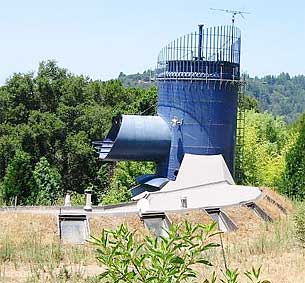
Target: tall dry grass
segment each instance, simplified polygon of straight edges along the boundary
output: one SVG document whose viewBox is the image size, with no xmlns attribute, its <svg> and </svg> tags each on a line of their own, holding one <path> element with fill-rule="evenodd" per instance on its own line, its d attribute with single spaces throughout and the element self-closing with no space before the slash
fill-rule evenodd
<svg viewBox="0 0 305 283">
<path fill-rule="evenodd" d="M 95 259 L 95 252 L 90 244 L 80 245 L 64 245 L 59 241 L 57 227 L 57 220 L 55 216 L 31 214 L 9 213 L 2 212 L 0 216 L 1 227 L 0 232 L 0 282 L 28 283 L 57 282 L 69 282 L 74 283 L 87 282 L 91 283 L 98 282 L 95 276 L 102 272 L 102 267 L 98 266 Z M 265 223 L 245 208 L 226 209 L 226 212 L 240 228 L 238 231 L 222 235 L 226 264 L 232 268 L 239 268 L 240 272 L 247 270 L 253 266 L 262 266 L 263 277 L 268 279 L 275 283 L 305 283 L 305 249 L 300 246 L 295 237 L 295 231 L 292 217 L 282 215 L 273 223 Z M 92 234 L 97 235 L 103 227 L 112 228 L 122 223 L 128 223 L 131 229 L 138 229 L 141 234 L 147 233 L 142 224 L 137 217 L 125 218 L 94 217 L 90 220 Z M 214 268 L 198 270 L 203 278 L 215 269 L 219 270 L 224 269 L 224 259 L 222 249 L 207 255 L 214 264 Z M 171 219 L 176 222 L 185 219 L 205 222 L 207 216 L 201 212 L 190 212 L 183 215 L 170 215 Z M 215 240 L 220 241 L 219 235 Z"/>
<path fill-rule="evenodd" d="M 8 213 L 0 213 L 0 220 L 1 225 L 0 236 L 0 282 L 82 282 L 90 276 L 84 267 L 95 264 L 94 253 L 93 249 L 89 244 L 85 245 L 65 245 L 60 242 L 58 235 L 57 221 L 56 217 L 47 215 Z"/>
</svg>

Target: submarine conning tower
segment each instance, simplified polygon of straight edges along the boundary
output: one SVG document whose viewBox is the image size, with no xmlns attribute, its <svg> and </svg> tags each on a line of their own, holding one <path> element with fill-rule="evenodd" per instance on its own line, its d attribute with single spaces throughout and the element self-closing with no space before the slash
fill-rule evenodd
<svg viewBox="0 0 305 283">
<path fill-rule="evenodd" d="M 157 173 L 152 176 L 145 175 L 138 178 L 138 183 L 159 189 L 169 180 L 175 180 L 179 170 L 184 154 L 209 155 L 221 154 L 232 174 L 234 169 L 234 155 L 236 128 L 238 95 L 240 76 L 240 51 L 241 37 L 239 29 L 234 26 L 221 26 L 206 28 L 199 24 L 199 30 L 193 33 L 185 35 L 175 40 L 164 47 L 159 54 L 157 63 L 156 76 L 158 84 L 158 112 L 156 116 L 125 115 L 113 119 L 113 126 L 104 140 L 95 143 L 100 158 L 108 161 L 125 160 L 149 160 L 157 162 Z"/>
<path fill-rule="evenodd" d="M 157 73 L 158 85 L 158 115 L 167 122 L 171 130 L 171 147 L 168 160 L 164 167 L 165 173 L 170 179 L 174 178 L 178 171 L 183 157 L 185 153 L 204 155 L 222 154 L 233 175 L 238 93 L 240 76 L 240 51 L 241 37 L 239 29 L 233 26 L 220 26 L 203 29 L 203 25 L 199 25 L 199 31 L 180 37 L 163 48 L 158 57 Z"/>
</svg>

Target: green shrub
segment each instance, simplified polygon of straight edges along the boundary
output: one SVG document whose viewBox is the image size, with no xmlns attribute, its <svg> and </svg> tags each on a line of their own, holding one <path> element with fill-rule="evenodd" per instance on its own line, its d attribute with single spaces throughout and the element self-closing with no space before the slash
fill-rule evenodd
<svg viewBox="0 0 305 283">
<path fill-rule="evenodd" d="M 262 186 L 276 187 L 277 184 L 284 170 L 285 164 L 285 159 L 284 157 L 288 147 L 290 146 L 292 138 L 287 130 L 287 126 L 283 120 L 279 117 L 275 117 L 267 113 L 257 113 L 253 110 L 246 110 L 245 115 L 246 122 L 244 134 L 242 172 L 243 178 L 242 183 L 251 185 Z"/>
<path fill-rule="evenodd" d="M 212 266 L 212 264 L 208 259 L 207 253 L 220 245 L 212 241 L 214 236 L 220 233 L 214 231 L 216 223 L 204 225 L 197 224 L 193 226 L 186 221 L 184 227 L 180 225 L 172 225 L 168 231 L 166 237 L 145 236 L 144 239 L 137 239 L 138 235 L 134 232 L 129 231 L 127 227 L 122 225 L 115 230 L 103 230 L 99 238 L 94 238 L 90 241 L 97 247 L 97 260 L 105 267 L 105 271 L 100 275 L 100 282 L 115 282 L 120 283 L 127 282 L 131 283 L 135 282 L 168 283 L 198 282 L 198 275 L 194 267 L 199 265 Z M 215 272 L 212 273 L 211 279 L 205 279 L 202 283 L 213 283 L 217 282 L 238 283 L 238 270 L 226 269 L 223 273 L 223 278 L 218 279 Z M 270 281 L 262 281 L 259 279 L 260 275 L 260 269 L 254 269 L 244 274 L 250 282 L 257 283 L 267 283 Z"/>
<path fill-rule="evenodd" d="M 136 185 L 135 177 L 145 174 L 155 174 L 155 164 L 152 162 L 144 162 L 126 161 L 122 161 L 117 163 L 113 173 L 113 177 L 112 177 L 109 190 L 103 195 L 102 200 L 102 204 L 116 204 L 122 202 L 131 201 L 131 192 L 130 188 Z"/>
<path fill-rule="evenodd" d="M 49 205 L 54 204 L 56 200 L 57 200 L 61 193 L 60 189 L 61 177 L 56 168 L 51 167 L 48 161 L 44 156 L 36 164 L 33 173 L 35 184 L 35 190 L 33 190 L 32 198 L 34 204 Z"/>
<path fill-rule="evenodd" d="M 279 185 L 279 190 L 283 193 L 287 195 L 292 198 L 302 200 L 305 198 L 305 177 L 304 173 L 305 169 L 305 120 L 303 119 L 298 123 L 299 133 L 295 142 L 287 153 L 286 156 L 286 163 L 285 170 L 283 174 L 281 183 Z"/>
<path fill-rule="evenodd" d="M 31 163 L 31 157 L 28 153 L 21 151 L 16 151 L 14 158 L 10 162 L 6 169 L 5 174 L 0 187 L 2 198 L 5 203 L 10 205 L 14 203 L 14 199 L 17 198 L 18 204 L 25 204 L 29 202 L 29 198 L 33 187 L 33 179 Z"/>
</svg>

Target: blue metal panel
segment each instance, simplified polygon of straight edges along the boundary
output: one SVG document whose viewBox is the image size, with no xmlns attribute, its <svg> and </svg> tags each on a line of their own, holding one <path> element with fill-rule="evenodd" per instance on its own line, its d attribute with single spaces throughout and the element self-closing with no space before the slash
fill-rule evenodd
<svg viewBox="0 0 305 283">
<path fill-rule="evenodd" d="M 167 124 L 161 117 L 157 116 L 122 115 L 122 116 L 114 120 L 112 128 L 104 141 L 100 143 L 97 147 L 101 159 L 113 161 L 118 160 L 135 160 L 158 161 L 163 160 L 168 154 L 170 148 L 171 138 L 170 131 Z"/>
<path fill-rule="evenodd" d="M 170 154 L 168 161 L 168 167 L 164 169 L 163 175 L 174 180 L 175 176 L 175 171 L 179 170 L 180 164 L 185 153 L 202 154 L 222 154 L 224 157 L 232 173 L 233 170 L 237 108 L 237 86 L 233 84 L 222 84 L 219 82 L 207 82 L 203 80 L 192 81 L 180 80 L 159 80 L 158 84 L 159 88 L 158 95 L 159 99 L 158 114 L 171 125 L 172 140 Z M 173 120 L 181 121 L 181 125 L 173 125 Z"/>
</svg>

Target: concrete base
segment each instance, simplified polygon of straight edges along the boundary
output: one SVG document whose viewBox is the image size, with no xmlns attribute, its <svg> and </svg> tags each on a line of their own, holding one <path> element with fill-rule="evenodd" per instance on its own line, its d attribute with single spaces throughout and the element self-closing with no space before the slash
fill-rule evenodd
<svg viewBox="0 0 305 283">
<path fill-rule="evenodd" d="M 187 209 L 212 208 L 219 208 L 239 205 L 245 203 L 252 202 L 260 198 L 262 194 L 259 188 L 255 187 L 235 185 L 234 181 L 224 160 L 221 155 L 199 155 L 185 154 L 176 181 L 169 181 L 160 191 L 154 192 L 144 192 L 137 196 L 138 202 L 138 207 L 142 212 L 153 211 L 175 211 Z"/>
</svg>

